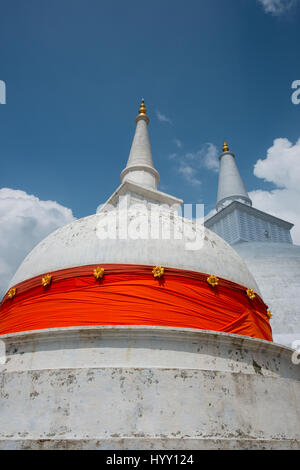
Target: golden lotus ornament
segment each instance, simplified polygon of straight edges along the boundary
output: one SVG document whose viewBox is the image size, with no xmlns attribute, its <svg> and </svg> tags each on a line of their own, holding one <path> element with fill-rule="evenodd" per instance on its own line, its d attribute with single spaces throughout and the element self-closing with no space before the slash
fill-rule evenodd
<svg viewBox="0 0 300 470">
<path fill-rule="evenodd" d="M 253 289 L 247 289 L 246 294 L 247 292 L 247 295 L 250 300 L 255 300 L 253 299 L 257 296 L 256 295 Z"/>
<path fill-rule="evenodd" d="M 213 287 L 214 287 L 218 286 L 219 282 L 219 281 L 218 277 L 214 275 L 210 275 L 207 279 L 208 284 L 212 286 Z"/>
<path fill-rule="evenodd" d="M 153 268 L 152 273 L 155 279 L 156 278 L 161 278 L 164 274 L 164 268 L 160 266 L 157 266 Z"/>
<path fill-rule="evenodd" d="M 52 280 L 52 276 L 48 274 L 42 277 L 42 286 L 45 287 L 49 286 L 50 285 Z"/>
<path fill-rule="evenodd" d="M 13 299 L 15 297 L 16 293 L 16 288 L 11 288 L 10 290 L 9 288 L 8 295 L 9 299 Z"/>
<path fill-rule="evenodd" d="M 93 273 L 95 278 L 96 279 L 98 280 L 103 278 L 104 274 L 104 268 L 102 268 L 99 266 L 95 268 Z"/>
</svg>

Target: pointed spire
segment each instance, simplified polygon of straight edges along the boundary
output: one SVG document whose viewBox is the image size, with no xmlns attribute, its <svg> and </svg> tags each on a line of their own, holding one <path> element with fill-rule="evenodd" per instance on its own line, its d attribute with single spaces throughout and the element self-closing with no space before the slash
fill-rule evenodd
<svg viewBox="0 0 300 470">
<path fill-rule="evenodd" d="M 229 151 L 229 147 L 224 140 L 223 151 L 219 158 L 220 162 L 218 193 L 216 209 L 219 211 L 232 202 L 236 200 L 252 207 L 252 202 L 246 190 L 235 161 L 235 155 Z"/>
<path fill-rule="evenodd" d="M 148 130 L 149 119 L 146 113 L 146 106 L 143 98 L 140 106 L 138 114 L 136 118 L 136 129 L 129 156 L 126 168 L 121 172 L 121 182 L 128 181 L 150 188 L 156 189 L 159 181 L 159 174 L 154 167 L 153 162 Z"/>
</svg>

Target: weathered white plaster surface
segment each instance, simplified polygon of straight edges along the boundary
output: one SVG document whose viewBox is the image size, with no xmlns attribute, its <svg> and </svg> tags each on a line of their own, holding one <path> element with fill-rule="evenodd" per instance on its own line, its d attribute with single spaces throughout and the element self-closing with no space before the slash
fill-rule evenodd
<svg viewBox="0 0 300 470">
<path fill-rule="evenodd" d="M 6 335 L 1 337 L 7 345 L 7 361 L 0 369 L 0 448 L 97 448 L 101 449 L 166 448 L 176 449 L 215 448 L 300 448 L 300 367 L 291 362 L 292 350 L 264 341 L 239 336 L 196 330 L 155 327 L 106 327 L 81 327 Z"/>
<path fill-rule="evenodd" d="M 240 243 L 234 246 L 234 248 L 240 256 L 244 259 L 257 282 L 260 288 L 264 301 L 268 304 L 273 315 L 271 322 L 272 329 L 276 340 L 285 344 L 290 344 L 296 340 L 300 340 L 300 246 L 288 244 L 274 243 L 267 242 L 263 243 L 254 242 L 256 243 Z"/>
</svg>

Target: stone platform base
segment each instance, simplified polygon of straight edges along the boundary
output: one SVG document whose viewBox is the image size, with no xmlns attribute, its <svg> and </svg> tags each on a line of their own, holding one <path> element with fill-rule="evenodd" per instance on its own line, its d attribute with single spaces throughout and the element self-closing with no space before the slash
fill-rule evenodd
<svg viewBox="0 0 300 470">
<path fill-rule="evenodd" d="M 6 342 L 6 363 L 0 367 L 0 449 L 172 449 L 300 449 L 300 366 L 292 363 L 292 350 L 269 342 L 240 336 L 196 330 L 156 327 L 81 327 L 23 333 L 0 337 Z"/>
</svg>

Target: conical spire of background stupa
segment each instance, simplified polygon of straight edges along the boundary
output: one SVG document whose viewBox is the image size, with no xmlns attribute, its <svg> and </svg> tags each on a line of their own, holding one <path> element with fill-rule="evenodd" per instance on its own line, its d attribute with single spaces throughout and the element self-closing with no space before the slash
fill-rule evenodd
<svg viewBox="0 0 300 470">
<path fill-rule="evenodd" d="M 239 172 L 235 159 L 235 155 L 229 151 L 229 147 L 225 140 L 223 146 L 223 151 L 219 158 L 220 162 L 219 178 L 217 202 L 216 209 L 218 211 L 233 201 L 237 200 L 246 204 L 252 206 L 252 202 L 247 192 Z"/>
</svg>

